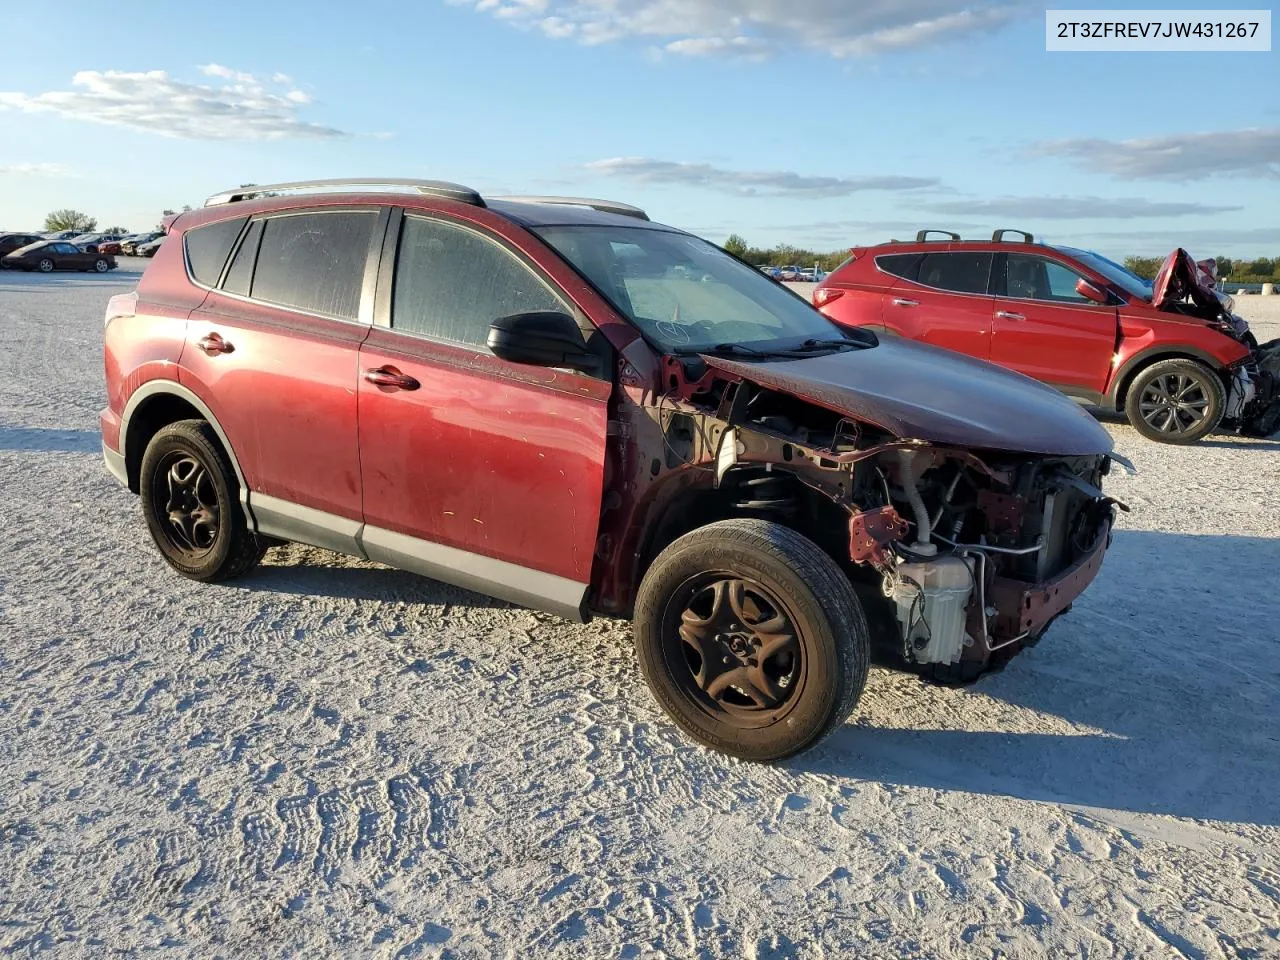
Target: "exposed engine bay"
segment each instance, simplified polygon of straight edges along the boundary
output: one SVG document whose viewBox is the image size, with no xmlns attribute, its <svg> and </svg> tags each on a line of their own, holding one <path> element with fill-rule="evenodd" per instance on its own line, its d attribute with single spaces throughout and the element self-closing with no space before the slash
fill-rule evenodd
<svg viewBox="0 0 1280 960">
<path fill-rule="evenodd" d="M 661 462 L 654 462 L 645 480 L 658 485 L 667 471 L 686 472 L 685 483 L 704 488 L 696 501 L 703 520 L 725 514 L 775 520 L 804 532 L 847 569 L 879 643 L 943 681 L 972 680 L 994 661 L 1036 641 L 1097 575 L 1109 542 L 1118 504 L 1099 488 L 1113 461 L 1127 463 L 1104 446 L 1077 454 L 1060 455 L 976 449 L 941 441 L 907 438 L 876 423 L 824 405 L 752 381 L 768 379 L 768 365 L 741 365 L 754 379 L 729 375 L 726 363 L 704 366 L 669 359 L 663 378 L 670 390 L 644 409 L 648 426 L 660 432 Z"/>
<path fill-rule="evenodd" d="M 1248 347 L 1253 352 L 1248 361 L 1232 370 L 1223 425 L 1247 436 L 1268 437 L 1280 429 L 1280 339 L 1260 345 L 1245 319 L 1234 313 L 1235 303 L 1231 297 L 1218 290 L 1216 264 L 1213 260 L 1195 261 L 1186 250 L 1178 248 L 1167 257 L 1154 282 L 1152 303 L 1160 309 L 1200 319 Z"/>
</svg>

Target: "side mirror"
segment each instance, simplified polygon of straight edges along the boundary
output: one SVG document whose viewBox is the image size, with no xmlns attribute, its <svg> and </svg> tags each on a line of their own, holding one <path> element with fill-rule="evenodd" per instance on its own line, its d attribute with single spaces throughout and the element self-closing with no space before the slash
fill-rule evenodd
<svg viewBox="0 0 1280 960">
<path fill-rule="evenodd" d="M 490 324 L 487 345 L 496 356 L 508 362 L 547 367 L 561 367 L 583 370 L 593 369 L 598 361 L 588 350 L 581 331 L 574 319 L 563 313 L 552 311 L 537 311 L 511 315 L 497 319 Z"/>
<path fill-rule="evenodd" d="M 1105 305 L 1108 301 L 1108 297 L 1106 293 L 1085 279 L 1080 277 L 1075 285 L 1075 289 L 1078 294 L 1087 299 L 1096 303 Z"/>
</svg>

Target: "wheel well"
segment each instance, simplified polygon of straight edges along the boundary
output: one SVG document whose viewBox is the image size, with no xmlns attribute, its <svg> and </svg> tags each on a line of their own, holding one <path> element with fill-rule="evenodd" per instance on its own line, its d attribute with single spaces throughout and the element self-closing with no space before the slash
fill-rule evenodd
<svg viewBox="0 0 1280 960">
<path fill-rule="evenodd" d="M 1222 380 L 1221 373 L 1201 357 L 1193 353 L 1173 351 L 1145 357 L 1123 376 L 1117 388 L 1115 395 L 1115 410 L 1123 413 L 1129 389 L 1133 382 L 1141 373 L 1155 364 L 1171 360 L 1186 360 L 1197 364 L 1211 371 Z M 1229 386 L 1224 379 L 1224 387 Z"/>
<path fill-rule="evenodd" d="M 741 468 L 728 473 L 719 489 L 702 486 L 683 490 L 662 507 L 661 518 L 645 543 L 632 586 L 632 596 L 654 560 L 666 547 L 685 534 L 717 521 L 738 518 L 756 518 L 776 522 L 801 534 L 814 542 L 842 568 L 851 573 L 857 571 L 849 557 L 848 513 L 836 503 L 785 471 Z"/>
<path fill-rule="evenodd" d="M 160 393 L 147 398 L 130 416 L 124 452 L 129 488 L 134 493 L 139 493 L 141 460 L 153 437 L 164 427 L 182 420 L 203 420 L 203 416 L 191 403 L 173 394 Z"/>
</svg>

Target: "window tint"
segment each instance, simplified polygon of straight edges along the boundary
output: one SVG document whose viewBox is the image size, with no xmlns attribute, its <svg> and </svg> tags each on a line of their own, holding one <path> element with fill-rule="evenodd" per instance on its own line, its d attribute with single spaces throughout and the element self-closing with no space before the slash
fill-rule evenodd
<svg viewBox="0 0 1280 960">
<path fill-rule="evenodd" d="M 392 308 L 392 327 L 450 341 L 485 346 L 490 324 L 497 318 L 527 311 L 572 311 L 524 264 L 497 243 L 470 230 L 453 224 L 415 217 L 404 218 L 397 259 Z"/>
<path fill-rule="evenodd" d="M 188 261 L 192 275 L 198 282 L 206 286 L 216 286 L 227 257 L 247 218 L 247 217 L 213 223 L 189 230 L 184 235 Z"/>
<path fill-rule="evenodd" d="M 927 286 L 949 291 L 966 293 L 983 294 L 987 292 L 992 258 L 992 254 L 975 252 L 950 252 L 946 253 L 927 254 L 922 258 L 918 270 L 918 282 Z"/>
<path fill-rule="evenodd" d="M 919 263 L 922 258 L 922 254 L 897 254 L 876 257 L 876 264 L 880 270 L 893 276 L 911 280 L 915 280 L 917 275 L 916 271 Z"/>
<path fill-rule="evenodd" d="M 69 243 L 64 242 L 52 245 L 55 252 L 63 254 L 77 254 L 81 252 L 79 248 Z"/>
<path fill-rule="evenodd" d="M 1092 302 L 1075 291 L 1075 286 L 1081 275 L 1060 264 L 1042 257 L 1019 254 L 1011 254 L 1007 256 L 1006 295 L 1013 298 L 1080 304 Z"/>
<path fill-rule="evenodd" d="M 243 296 L 248 296 L 252 280 L 253 270 L 264 221 L 258 220 L 251 224 L 229 268 L 222 287 L 225 291 Z"/>
<path fill-rule="evenodd" d="M 336 212 L 281 216 L 265 219 L 250 295 L 254 298 L 325 315 L 348 319 L 357 319 L 367 257 L 376 216 L 371 212 Z"/>
</svg>

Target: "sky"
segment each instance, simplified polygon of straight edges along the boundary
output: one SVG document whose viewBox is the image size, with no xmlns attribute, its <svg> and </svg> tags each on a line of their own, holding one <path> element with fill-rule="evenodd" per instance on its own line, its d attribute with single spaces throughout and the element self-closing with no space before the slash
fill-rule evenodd
<svg viewBox="0 0 1280 960">
<path fill-rule="evenodd" d="M 642 205 L 652 217 L 720 242 L 735 232 L 754 245 L 785 243 L 826 250 L 908 236 L 921 227 L 953 228 L 967 237 L 1010 226 L 1114 256 L 1163 254 L 1180 244 L 1199 256 L 1280 256 L 1280 53 L 1046 53 L 1044 4 L 1004 0 L 529 0 L 453 0 L 180 4 L 136 2 L 87 5 L 54 19 L 40 4 L 9 5 L 0 34 L 0 229 L 36 229 L 56 207 L 84 210 L 104 225 L 151 228 L 164 208 L 179 208 L 240 184 L 348 176 L 397 176 L 454 180 L 489 194 L 549 193 L 603 197 Z"/>
</svg>

